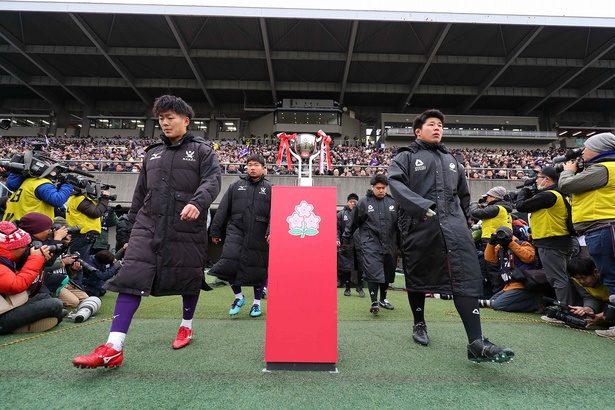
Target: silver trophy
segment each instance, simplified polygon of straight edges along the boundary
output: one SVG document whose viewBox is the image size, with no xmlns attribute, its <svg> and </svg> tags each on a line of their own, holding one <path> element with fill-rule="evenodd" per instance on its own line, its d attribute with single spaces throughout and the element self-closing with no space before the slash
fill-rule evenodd
<svg viewBox="0 0 615 410">
<path fill-rule="evenodd" d="M 299 186 L 312 186 L 312 176 L 313 160 L 320 154 L 320 147 L 319 143 L 322 138 L 312 134 L 303 133 L 295 136 L 293 145 L 291 148 L 291 154 L 299 161 L 298 174 Z M 304 169 L 303 162 L 307 162 L 307 169 Z"/>
</svg>

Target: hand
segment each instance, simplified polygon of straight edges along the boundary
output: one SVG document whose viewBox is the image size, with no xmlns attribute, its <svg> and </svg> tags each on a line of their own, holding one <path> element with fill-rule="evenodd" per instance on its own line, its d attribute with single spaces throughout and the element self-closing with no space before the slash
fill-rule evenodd
<svg viewBox="0 0 615 410">
<path fill-rule="evenodd" d="M 71 255 L 66 255 L 68 256 L 65 256 L 61 259 L 62 263 L 66 266 L 72 265 L 75 261 L 76 257 Z"/>
<path fill-rule="evenodd" d="M 110 191 L 106 190 L 102 190 L 104 191 L 101 191 L 101 193 L 100 197 L 102 198 L 109 197 L 110 195 Z"/>
<path fill-rule="evenodd" d="M 46 245 L 44 245 L 39 248 L 42 254 L 45 258 L 47 260 L 51 259 L 52 256 L 50 252 L 49 251 L 49 247 Z"/>
<path fill-rule="evenodd" d="M 578 168 L 577 163 L 577 162 L 573 160 L 574 161 L 568 161 L 563 164 L 563 169 L 572 171 L 576 173 Z"/>
<path fill-rule="evenodd" d="M 337 247 L 340 247 L 341 246 L 341 242 L 339 240 L 335 243 L 337 243 Z"/>
<path fill-rule="evenodd" d="M 265 237 L 268 244 L 270 243 L 270 235 L 266 235 L 266 237 Z"/>
<path fill-rule="evenodd" d="M 197 207 L 191 204 L 187 204 L 183 209 L 180 214 L 180 219 L 183 220 L 188 221 L 192 221 L 196 220 L 199 216 L 200 212 Z"/>
<path fill-rule="evenodd" d="M 53 239 L 59 241 L 60 241 L 65 238 L 68 234 L 68 230 L 67 227 L 63 226 L 54 231 L 53 235 Z"/>
<path fill-rule="evenodd" d="M 490 237 L 489 244 L 493 245 L 494 247 L 497 244 L 498 240 L 497 236 L 494 232 Z"/>
<path fill-rule="evenodd" d="M 71 267 L 73 270 L 77 271 L 82 269 L 81 263 L 77 261 L 74 261 Z"/>
<path fill-rule="evenodd" d="M 221 240 L 221 238 L 216 237 L 212 237 L 211 239 L 214 244 L 218 244 Z"/>
<path fill-rule="evenodd" d="M 594 312 L 590 307 L 576 306 L 571 306 L 569 305 L 570 312 L 577 316 L 582 317 L 588 314 L 594 314 Z"/>
</svg>

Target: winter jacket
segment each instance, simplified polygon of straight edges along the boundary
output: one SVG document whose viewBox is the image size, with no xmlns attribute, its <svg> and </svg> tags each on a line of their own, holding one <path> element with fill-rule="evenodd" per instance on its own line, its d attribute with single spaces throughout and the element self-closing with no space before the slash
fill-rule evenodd
<svg viewBox="0 0 615 410">
<path fill-rule="evenodd" d="M 409 290 L 417 292 L 441 293 L 477 297 L 481 296 L 483 280 L 474 243 L 469 228 L 469 217 L 470 195 L 463 168 L 443 144 L 432 145 L 418 139 L 409 146 L 401 148 L 389 167 L 389 186 L 393 197 L 399 205 L 399 221 L 404 272 L 406 277 L 406 285 Z M 428 209 L 435 211 L 436 215 L 423 220 Z"/>
<path fill-rule="evenodd" d="M 353 239 L 348 243 L 342 243 L 342 237 L 345 231 L 346 227 L 352 225 L 352 212 L 346 205 L 344 208 L 337 213 L 337 241 L 341 243 L 337 250 L 337 271 L 346 270 L 351 270 L 355 269 L 355 259 L 354 255 L 355 249 L 355 244 Z"/>
<path fill-rule="evenodd" d="M 361 250 L 360 258 L 365 281 L 379 283 L 390 283 L 394 282 L 396 263 L 396 256 L 398 244 L 398 207 L 394 199 L 388 194 L 382 199 L 377 198 L 370 189 L 366 195 L 357 202 L 352 212 L 352 223 L 346 228 L 342 240 L 343 245 L 349 243 L 355 230 L 359 230 L 357 247 Z"/>
<path fill-rule="evenodd" d="M 264 177 L 254 181 L 246 174 L 230 185 L 222 200 L 211 223 L 210 236 L 225 239 L 220 260 L 210 269 L 209 274 L 225 280 L 229 280 L 240 286 L 257 286 L 264 285 L 267 279 L 269 248 L 266 237 L 269 233 L 269 229 L 271 202 L 271 182 Z"/>
<path fill-rule="evenodd" d="M 10 295 L 17 294 L 28 289 L 33 282 L 38 276 L 45 262 L 45 258 L 40 255 L 29 255 L 21 270 L 15 271 L 3 263 L 0 263 L 0 293 Z M 12 253 L 3 246 L 0 246 L 0 257 L 15 263 L 16 261 Z"/>
<path fill-rule="evenodd" d="M 118 272 L 121 267 L 121 264 L 115 264 L 108 267 L 104 266 L 96 259 L 95 254 L 88 257 L 87 263 L 96 270 L 92 271 L 84 271 L 83 280 L 83 287 L 89 296 L 103 296 L 106 292 L 103 285 Z"/>
<path fill-rule="evenodd" d="M 128 219 L 134 222 L 128 247 L 125 255 L 123 268 L 104 285 L 107 290 L 143 296 L 152 295 L 199 294 L 207 257 L 207 232 L 206 228 L 207 210 L 219 193 L 221 180 L 219 163 L 215 154 L 203 139 L 188 133 L 172 145 L 165 136 L 161 136 L 162 142 L 148 147 L 136 186 Z M 201 212 L 196 221 L 180 220 L 180 213 L 187 204 L 192 204 Z"/>
</svg>

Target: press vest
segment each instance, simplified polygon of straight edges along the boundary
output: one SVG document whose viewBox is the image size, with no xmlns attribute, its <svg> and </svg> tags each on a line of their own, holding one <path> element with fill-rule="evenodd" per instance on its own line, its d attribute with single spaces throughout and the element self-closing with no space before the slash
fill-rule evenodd
<svg viewBox="0 0 615 410">
<path fill-rule="evenodd" d="M 606 186 L 594 190 L 572 195 L 572 213 L 573 223 L 577 223 L 615 219 L 615 162 L 605 162 L 599 164 L 606 167 L 608 171 L 608 181 Z"/>
<path fill-rule="evenodd" d="M 604 302 L 609 302 L 609 291 L 607 285 L 600 285 L 596 287 L 586 287 L 582 285 L 574 278 L 571 278 L 593 297 Z"/>
<path fill-rule="evenodd" d="M 81 202 L 87 198 L 81 195 L 77 196 L 71 195 L 67 203 L 66 219 L 70 226 L 80 225 L 80 234 L 85 234 L 89 232 L 94 231 L 100 234 L 102 229 L 101 217 L 91 218 L 79 211 L 77 209 Z M 94 200 L 91 200 L 95 205 L 98 203 Z"/>
<path fill-rule="evenodd" d="M 496 205 L 499 209 L 498 214 L 493 218 L 486 219 L 482 220 L 482 238 L 489 239 L 496 231 L 500 226 L 506 226 L 512 229 L 512 219 L 505 207 L 500 205 Z"/>
<path fill-rule="evenodd" d="M 556 195 L 556 202 L 552 207 L 539 210 L 531 213 L 530 223 L 532 232 L 532 239 L 538 239 L 570 235 L 567 226 L 566 221 L 568 213 L 565 201 L 569 200 L 556 190 L 548 190 L 544 192 L 550 192 Z"/>
<path fill-rule="evenodd" d="M 19 188 L 14 191 L 7 202 L 5 214 L 3 219 L 7 221 L 12 221 L 20 219 L 29 212 L 38 212 L 46 215 L 53 220 L 54 216 L 54 207 L 36 197 L 35 192 L 40 185 L 52 182 L 48 179 L 44 178 L 26 178 L 22 183 Z"/>
</svg>

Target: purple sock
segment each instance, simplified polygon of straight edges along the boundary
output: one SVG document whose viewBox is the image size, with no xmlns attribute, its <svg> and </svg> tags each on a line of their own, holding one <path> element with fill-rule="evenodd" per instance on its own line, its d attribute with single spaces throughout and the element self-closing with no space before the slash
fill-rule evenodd
<svg viewBox="0 0 615 410">
<path fill-rule="evenodd" d="M 197 295 L 182 295 L 183 305 L 183 320 L 192 320 L 194 315 L 199 297 L 198 293 Z"/>
<path fill-rule="evenodd" d="M 262 299 L 264 288 L 266 286 L 254 286 L 254 298 L 255 300 L 259 300 Z"/>
<path fill-rule="evenodd" d="M 133 317 L 141 302 L 141 296 L 123 293 L 120 293 L 117 298 L 114 313 L 114 317 L 111 326 L 111 332 L 116 332 L 127 333 Z"/>
<path fill-rule="evenodd" d="M 242 293 L 240 292 L 242 291 L 241 286 L 236 285 L 233 283 L 231 283 L 231 288 L 234 294 Z"/>
</svg>

